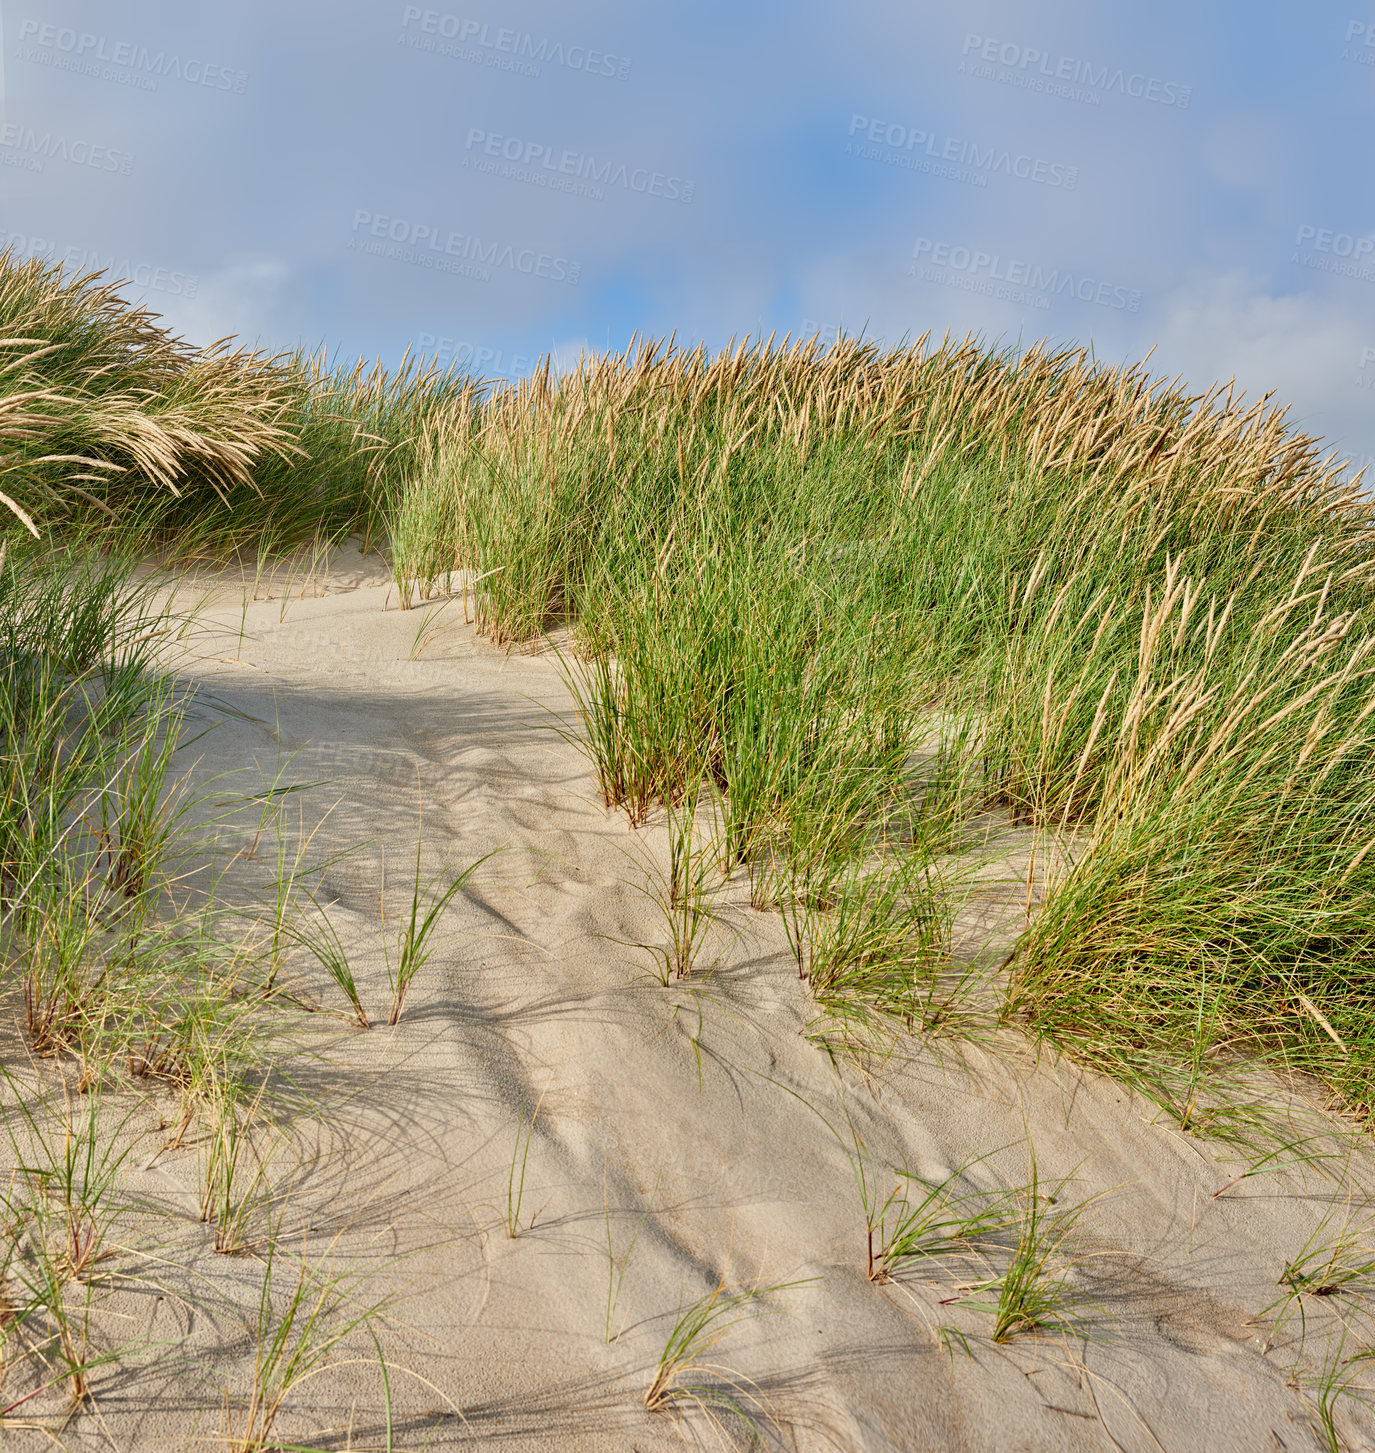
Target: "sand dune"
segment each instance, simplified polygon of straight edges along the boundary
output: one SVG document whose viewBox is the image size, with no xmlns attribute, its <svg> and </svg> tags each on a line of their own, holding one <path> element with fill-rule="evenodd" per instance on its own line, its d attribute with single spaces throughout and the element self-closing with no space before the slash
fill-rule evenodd
<svg viewBox="0 0 1375 1453">
<path fill-rule="evenodd" d="M 552 653 L 505 655 L 474 636 L 459 605 L 403 612 L 378 562 L 351 552 L 306 589 L 245 602 L 238 582 L 204 577 L 180 588 L 201 609 L 171 656 L 205 735 L 181 757 L 213 800 L 216 780 L 317 784 L 283 798 L 288 850 L 308 838 L 311 858 L 341 854 L 315 884 L 376 1022 L 389 999 L 382 947 L 408 907 L 419 834 L 425 875 L 494 853 L 448 909 L 396 1027 L 350 1028 L 340 992 L 306 954 L 288 961 L 302 997 L 322 1010 L 300 1017 L 277 1080 L 298 1115 L 280 1155 L 281 1258 L 327 1256 L 358 1306 L 392 1301 L 373 1325 L 389 1366 L 394 1447 L 619 1450 L 746 1444 L 750 1429 L 721 1399 L 733 1396 L 765 1445 L 799 1450 L 1317 1448 L 1314 1388 L 1289 1385 L 1295 1325 L 1266 1348 L 1278 1280 L 1330 1207 L 1334 1186 L 1312 1167 L 1272 1167 L 1213 1195 L 1248 1165 L 1224 1144 L 1190 1138 L 1115 1083 L 1034 1054 L 1010 1029 L 988 1042 L 899 1040 L 886 1057 L 828 1053 L 775 914 L 752 911 L 744 882 L 730 882 L 700 972 L 667 988 L 653 980 L 648 945 L 664 936 L 649 889 L 667 851 L 661 824 L 635 831 L 601 805 L 588 764 L 557 728 L 572 729 L 571 703 Z M 158 1375 L 117 1379 L 62 1436 L 71 1447 L 212 1447 L 225 1429 L 215 1385 L 248 1385 L 254 1346 L 227 1306 L 253 1316 L 264 1255 L 216 1256 L 187 1211 L 198 1199 L 198 1149 L 157 1150 L 165 1135 L 141 1139 L 130 1189 L 184 1223 L 176 1233 L 154 1230 L 166 1296 L 133 1287 L 121 1305 L 143 1339 L 179 1351 Z M 1006 1269 L 1010 1242 L 919 1258 L 882 1285 L 866 1281 L 865 1222 L 847 1119 L 865 1146 L 880 1200 L 912 1174 L 931 1185 L 969 1161 L 963 1193 L 1025 1185 L 1032 1146 L 1048 1218 L 1089 1201 L 1061 1248 L 1077 1303 L 1069 1326 L 996 1343 L 976 1285 Z M 359 1448 L 387 1446 L 376 1348 L 361 1332 L 287 1402 L 276 1436 Z M 677 1313 L 719 1285 L 761 1293 L 679 1385 L 706 1389 L 651 1412 L 642 1403 Z M 272 835 L 250 861 L 234 862 L 222 891 L 248 895 L 277 869 Z M 521 1126 L 535 1111 L 516 1237 L 503 1226 Z M 1309 1349 L 1340 1325 L 1332 1299 L 1306 1298 Z M 1348 1397 L 1341 1415 L 1348 1430 L 1375 1437 L 1375 1423 Z M 1351 1187 L 1371 1180 L 1364 1148 L 1342 1166 Z M 252 840 L 247 818 L 221 830 L 227 849 Z M 1305 1111 L 1297 1135 L 1342 1129 Z M 1276 1107 L 1302 1103 L 1276 1083 L 1261 1087 Z"/>
</svg>

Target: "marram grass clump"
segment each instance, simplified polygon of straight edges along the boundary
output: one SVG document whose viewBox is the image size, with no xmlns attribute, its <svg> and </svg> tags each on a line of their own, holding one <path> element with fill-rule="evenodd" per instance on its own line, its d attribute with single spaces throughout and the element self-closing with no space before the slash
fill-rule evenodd
<svg viewBox="0 0 1375 1453">
<path fill-rule="evenodd" d="M 722 867 L 748 867 L 760 902 L 777 905 L 793 929 L 800 967 L 825 998 L 915 1024 L 949 1012 L 939 994 L 961 852 L 997 812 L 1047 844 L 1075 843 L 1003 967 L 1001 1017 L 1170 1101 L 1186 1064 L 1260 1054 L 1321 1076 L 1348 1104 L 1365 1105 L 1375 1054 L 1365 970 L 1375 943 L 1375 897 L 1371 510 L 1356 481 L 1266 401 L 1247 406 L 1222 384 L 1197 395 L 1135 367 L 1105 368 L 1075 349 L 995 352 L 968 340 L 891 349 L 845 340 L 738 346 L 714 356 L 649 343 L 490 392 L 453 423 L 393 507 L 397 576 L 422 593 L 467 571 L 480 629 L 507 647 L 566 622 L 577 646 L 567 668 L 602 794 L 636 823 L 711 784 L 720 796 Z"/>
<path fill-rule="evenodd" d="M 43 529 L 90 533 L 182 560 L 252 548 L 287 550 L 318 535 L 375 534 L 393 494 L 431 448 L 437 424 L 472 407 L 481 387 L 463 376 L 409 357 L 396 369 L 331 363 L 322 351 L 273 354 L 235 347 L 232 338 L 198 349 L 172 334 L 156 315 L 127 301 L 101 273 L 71 274 L 39 257 L 21 262 L 12 248 L 0 253 L 0 514 L 36 535 Z"/>
</svg>

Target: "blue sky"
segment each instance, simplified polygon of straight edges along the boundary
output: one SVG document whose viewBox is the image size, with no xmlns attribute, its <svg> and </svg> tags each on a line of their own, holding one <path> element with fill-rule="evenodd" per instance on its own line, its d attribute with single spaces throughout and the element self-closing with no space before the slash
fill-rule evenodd
<svg viewBox="0 0 1375 1453">
<path fill-rule="evenodd" d="M 395 362 L 409 345 L 497 376 L 525 373 L 541 353 L 624 347 L 635 332 L 718 346 L 745 334 L 849 330 L 892 342 L 924 333 L 1082 341 L 1104 359 L 1140 358 L 1203 389 L 1218 376 L 1293 403 L 1292 418 L 1362 462 L 1375 456 L 1375 8 L 1366 0 L 1132 7 L 1071 0 L 939 5 L 916 0 L 687 5 L 392 3 L 388 0 L 245 0 L 213 8 L 163 0 L 4 0 L 0 242 L 132 276 L 130 291 L 199 343 L 232 333 L 274 348 L 303 343 Z"/>
</svg>

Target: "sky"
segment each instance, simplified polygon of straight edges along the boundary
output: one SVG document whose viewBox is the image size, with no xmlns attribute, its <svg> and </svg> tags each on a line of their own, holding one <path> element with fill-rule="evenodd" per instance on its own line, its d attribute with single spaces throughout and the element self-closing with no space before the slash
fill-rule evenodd
<svg viewBox="0 0 1375 1453">
<path fill-rule="evenodd" d="M 747 336 L 849 332 L 888 343 L 972 332 L 991 343 L 1076 342 L 1109 363 L 1139 360 L 1202 391 L 1217 378 L 1292 405 L 1290 419 L 1375 473 L 1375 5 L 1368 0 L 1113 4 L 1083 0 L 790 0 L 493 4 L 466 0 L 240 0 L 215 7 L 163 0 L 0 0 L 0 244 L 130 279 L 125 291 L 199 345 L 227 336 L 275 350 L 301 345 L 396 363 L 408 348 L 492 377 L 519 377 L 550 351 L 560 363 L 661 335 L 714 349 Z"/>
</svg>

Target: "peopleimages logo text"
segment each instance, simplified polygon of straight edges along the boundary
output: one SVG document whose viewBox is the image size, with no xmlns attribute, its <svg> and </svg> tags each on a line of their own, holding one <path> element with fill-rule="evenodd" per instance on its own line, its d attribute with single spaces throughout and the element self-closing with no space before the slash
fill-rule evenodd
<svg viewBox="0 0 1375 1453">
<path fill-rule="evenodd" d="M 499 268 L 575 285 L 580 281 L 581 263 L 509 242 L 488 241 L 471 234 L 444 230 L 436 226 L 359 209 L 354 214 L 350 247 L 363 252 L 486 279 L 486 269 Z"/>
<path fill-rule="evenodd" d="M 626 80 L 630 75 L 631 59 L 581 44 L 574 45 L 504 27 L 495 27 L 475 19 L 410 5 L 403 7 L 401 42 L 411 47 L 537 75 L 541 64 L 555 65 L 583 74 Z"/>
<path fill-rule="evenodd" d="M 1141 292 L 1063 268 L 1048 268 L 980 249 L 919 237 L 913 245 L 911 275 L 927 281 L 947 281 L 974 291 L 1046 307 L 1034 300 L 1070 296 L 1084 302 L 1131 312 L 1140 311 Z M 960 278 L 948 279 L 934 269 L 948 269 Z"/>
<path fill-rule="evenodd" d="M 1356 387 L 1367 390 L 1375 390 L 1375 346 L 1366 345 L 1361 351 L 1359 366 L 1359 371 L 1354 380 Z"/>
<path fill-rule="evenodd" d="M 1368 22 L 1354 19 L 1348 22 L 1342 57 L 1360 64 L 1370 66 L 1375 65 L 1375 22 Z"/>
<path fill-rule="evenodd" d="M 73 140 L 59 133 L 38 130 L 15 123 L 2 123 L 0 127 L 0 165 L 10 165 L 41 173 L 47 160 L 60 160 L 75 165 L 127 175 L 132 173 L 135 163 L 134 154 L 79 139 Z"/>
<path fill-rule="evenodd" d="M 468 368 L 485 377 L 499 376 L 504 377 L 521 375 L 531 372 L 539 361 L 536 356 L 516 353 L 507 358 L 502 350 L 465 340 L 422 332 L 417 339 L 417 346 L 422 356 L 433 355 L 434 363 L 440 367 Z"/>
<path fill-rule="evenodd" d="M 198 294 L 199 276 L 153 263 L 142 262 L 94 248 L 72 245 L 59 252 L 57 245 L 44 238 L 13 231 L 0 230 L 0 250 L 12 248 L 17 255 L 61 263 L 70 274 L 78 274 L 101 271 L 109 282 L 124 280 L 140 287 L 192 299 Z"/>
<path fill-rule="evenodd" d="M 1078 169 L 1013 151 L 996 145 L 985 146 L 955 137 L 943 137 L 925 130 L 853 113 L 849 126 L 849 136 L 889 149 L 890 155 L 910 156 L 916 161 L 966 168 L 974 175 L 997 173 L 1068 190 L 1077 187 Z M 856 154 L 878 160 L 890 160 L 881 151 L 860 149 Z"/>
<path fill-rule="evenodd" d="M 468 132 L 464 150 L 477 154 L 471 159 L 492 158 L 512 166 L 515 179 L 528 180 L 521 172 L 581 180 L 603 187 L 616 187 L 672 201 L 690 202 L 695 192 L 695 182 L 644 167 L 629 167 L 625 163 L 599 159 L 592 155 L 570 149 L 557 150 L 549 145 L 472 127 Z"/>
<path fill-rule="evenodd" d="M 972 60 L 1048 82 L 1068 83 L 1096 91 L 1112 92 L 1163 105 L 1187 109 L 1193 92 L 1190 86 L 1110 65 L 1100 65 L 1065 55 L 1053 56 L 1047 51 L 972 33 L 966 33 L 961 54 L 967 59 L 961 69 Z M 1054 85 L 1044 84 L 1029 89 L 1045 89 L 1055 93 Z M 1003 79 L 993 74 L 986 78 Z"/>
<path fill-rule="evenodd" d="M 77 73 L 122 80 L 141 89 L 155 89 L 158 78 L 171 78 L 217 90 L 243 95 L 249 78 L 246 72 L 161 50 L 150 50 L 147 46 L 28 18 L 20 22 L 18 58 Z"/>
<path fill-rule="evenodd" d="M 1354 234 L 1306 223 L 1297 228 L 1296 247 L 1300 249 L 1293 254 L 1291 263 L 1326 272 L 1365 281 L 1375 281 L 1375 234 Z"/>
</svg>

